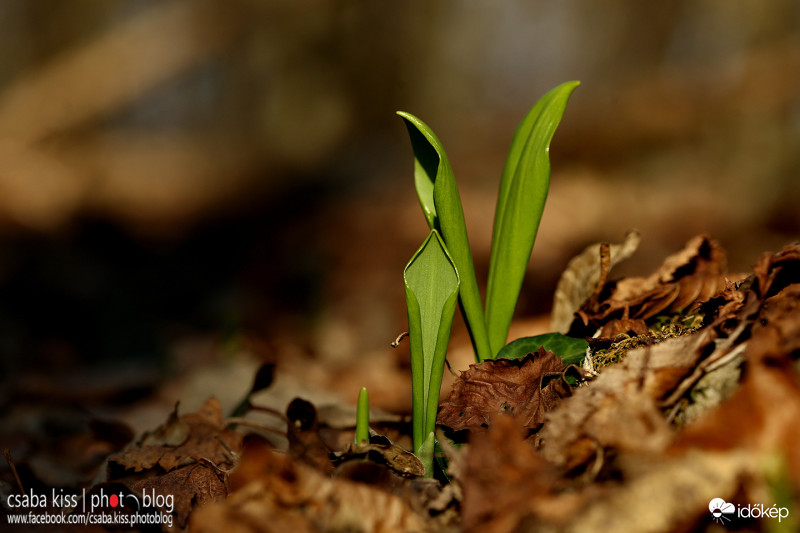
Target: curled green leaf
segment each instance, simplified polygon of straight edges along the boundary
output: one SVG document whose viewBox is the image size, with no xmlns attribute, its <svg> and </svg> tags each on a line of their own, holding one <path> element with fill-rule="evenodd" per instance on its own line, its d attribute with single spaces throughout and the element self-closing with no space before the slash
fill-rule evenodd
<svg viewBox="0 0 800 533">
<path fill-rule="evenodd" d="M 421 207 L 431 229 L 440 232 L 460 277 L 460 302 L 477 360 L 481 361 L 492 356 L 481 299 L 476 276 L 460 197 L 452 169 L 443 147 L 438 138 L 428 126 L 415 116 L 405 112 L 397 112 L 404 120 L 408 130 L 415 158 L 415 184 Z"/>
<path fill-rule="evenodd" d="M 447 347 L 459 290 L 459 275 L 437 230 L 432 230 L 406 267 L 404 273 L 405 289 L 408 313 L 412 376 L 412 404 L 414 449 L 418 449 L 428 434 L 434 430 Z"/>
</svg>

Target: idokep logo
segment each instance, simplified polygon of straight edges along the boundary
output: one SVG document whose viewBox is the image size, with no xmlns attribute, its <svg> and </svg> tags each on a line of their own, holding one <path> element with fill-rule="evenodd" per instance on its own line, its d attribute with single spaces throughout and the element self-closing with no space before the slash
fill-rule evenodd
<svg viewBox="0 0 800 533">
<path fill-rule="evenodd" d="M 711 513 L 715 522 L 722 524 L 729 522 L 732 520 L 727 515 L 734 514 L 736 510 L 734 504 L 725 502 L 725 500 L 718 498 L 714 498 L 709 503 L 709 510 Z"/>
<path fill-rule="evenodd" d="M 731 521 L 733 517 L 748 519 L 752 518 L 755 519 L 770 518 L 777 519 L 779 523 L 783 519 L 788 517 L 789 513 L 789 509 L 785 507 L 780 508 L 776 505 L 771 506 L 765 506 L 762 504 L 735 505 L 720 498 L 714 498 L 709 503 L 709 509 L 715 522 L 722 524 Z"/>
</svg>

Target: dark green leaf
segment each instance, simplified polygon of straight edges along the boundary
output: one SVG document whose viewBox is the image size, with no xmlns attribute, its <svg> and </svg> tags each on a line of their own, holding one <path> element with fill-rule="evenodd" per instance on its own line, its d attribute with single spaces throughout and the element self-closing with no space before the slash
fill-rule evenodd
<svg viewBox="0 0 800 533">
<path fill-rule="evenodd" d="M 581 365 L 589 342 L 582 338 L 574 338 L 558 333 L 550 333 L 541 335 L 520 338 L 511 342 L 501 349 L 496 358 L 517 359 L 523 358 L 528 354 L 536 351 L 543 346 L 546 350 L 551 351 L 558 355 L 566 365 L 573 364 Z"/>
</svg>

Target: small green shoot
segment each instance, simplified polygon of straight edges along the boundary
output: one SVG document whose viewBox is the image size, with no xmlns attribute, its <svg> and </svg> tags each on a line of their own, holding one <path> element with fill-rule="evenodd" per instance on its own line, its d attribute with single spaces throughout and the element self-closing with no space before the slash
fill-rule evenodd
<svg viewBox="0 0 800 533">
<path fill-rule="evenodd" d="M 355 444 L 362 444 L 369 443 L 369 405 L 368 392 L 366 387 L 361 388 L 358 398 L 355 433 L 354 440 Z"/>
<path fill-rule="evenodd" d="M 404 279 L 408 314 L 412 377 L 413 442 L 415 450 L 419 450 L 427 436 L 434 431 L 446 352 L 459 291 L 459 276 L 443 242 L 437 231 L 433 229 L 405 268 Z"/>
</svg>

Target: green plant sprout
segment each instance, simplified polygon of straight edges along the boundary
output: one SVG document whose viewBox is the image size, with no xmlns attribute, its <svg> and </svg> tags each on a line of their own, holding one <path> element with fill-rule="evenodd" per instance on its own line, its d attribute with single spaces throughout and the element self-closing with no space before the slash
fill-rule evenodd
<svg viewBox="0 0 800 533">
<path fill-rule="evenodd" d="M 461 282 L 459 301 L 478 362 L 494 358 L 505 344 L 524 276 L 530 257 L 549 188 L 550 171 L 549 148 L 552 138 L 565 110 L 569 97 L 580 82 L 572 81 L 557 86 L 542 97 L 525 116 L 513 136 L 501 180 L 494 221 L 485 312 L 481 300 L 460 199 L 452 168 L 441 143 L 431 129 L 417 117 L 405 112 L 397 112 L 406 122 L 415 158 L 414 177 L 417 194 L 424 214 L 430 228 L 440 233 L 447 251 L 452 258 Z"/>
<path fill-rule="evenodd" d="M 579 82 L 572 81 L 560 85 L 545 94 L 524 117 L 513 137 L 502 176 L 495 214 L 485 311 L 481 299 L 460 198 L 453 171 L 441 142 L 429 127 L 415 116 L 405 112 L 397 112 L 406 123 L 414 154 L 414 182 L 420 204 L 431 231 L 405 268 L 404 276 L 408 313 L 412 374 L 413 448 L 423 462 L 428 477 L 432 476 L 435 443 L 434 431 L 446 351 L 457 300 L 460 305 L 478 363 L 495 358 L 504 348 L 548 193 L 550 176 L 549 145 L 566 108 L 567 101 Z M 577 357 L 581 347 L 571 347 L 570 356 Z M 504 354 L 516 354 L 517 350 L 511 347 Z M 518 344 L 516 348 L 527 349 L 527 344 Z"/>
<path fill-rule="evenodd" d="M 403 271 L 408 315 L 412 376 L 412 418 L 414 450 L 423 460 L 427 475 L 431 477 L 433 470 L 433 453 L 421 453 L 422 444 L 434 432 L 447 347 L 459 292 L 460 281 L 457 270 L 438 232 L 433 229 Z"/>
<path fill-rule="evenodd" d="M 354 439 L 355 444 L 360 444 L 369 443 L 369 405 L 368 392 L 366 387 L 361 388 L 358 398 L 356 420 L 356 425 Z"/>
</svg>

